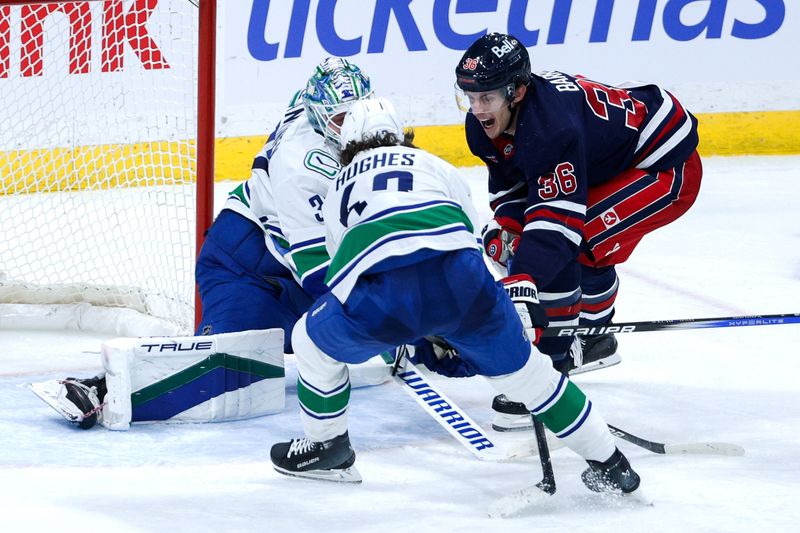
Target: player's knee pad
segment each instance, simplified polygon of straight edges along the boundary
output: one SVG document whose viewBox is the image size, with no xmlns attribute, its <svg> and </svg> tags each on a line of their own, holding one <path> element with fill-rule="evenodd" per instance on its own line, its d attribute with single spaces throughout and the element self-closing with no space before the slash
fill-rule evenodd
<svg viewBox="0 0 800 533">
<path fill-rule="evenodd" d="M 283 331 L 278 329 L 239 332 L 197 337 L 168 337 L 116 338 L 102 345 L 102 360 L 106 373 L 107 394 L 101 423 L 110 429 L 125 430 L 133 422 L 161 421 L 180 422 L 202 422 L 234 420 L 264 415 L 282 410 L 285 404 L 285 377 L 283 355 Z"/>
<path fill-rule="evenodd" d="M 336 360 L 321 350 L 308 335 L 307 326 L 307 314 L 304 314 L 295 324 L 292 335 L 292 342 L 297 363 L 297 367 L 301 378 L 314 387 L 323 390 L 333 389 L 345 383 L 349 378 L 346 364 Z"/>
</svg>

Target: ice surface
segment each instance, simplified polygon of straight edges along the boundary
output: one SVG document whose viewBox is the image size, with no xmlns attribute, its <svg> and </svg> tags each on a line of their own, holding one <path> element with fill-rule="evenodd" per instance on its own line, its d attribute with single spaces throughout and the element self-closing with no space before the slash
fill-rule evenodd
<svg viewBox="0 0 800 533">
<path fill-rule="evenodd" d="M 609 422 L 635 434 L 663 442 L 729 441 L 747 449 L 744 457 L 658 456 L 624 442 L 619 444 L 643 478 L 642 487 L 655 506 L 646 507 L 590 493 L 578 480 L 585 463 L 566 448 L 552 452 L 559 492 L 548 503 L 517 518 L 500 521 L 486 517 L 489 503 L 539 480 L 541 475 L 536 458 L 514 463 L 480 463 L 456 443 L 393 383 L 353 391 L 349 427 L 364 482 L 355 487 L 284 478 L 273 471 L 267 458 L 270 444 L 300 434 L 293 361 L 289 361 L 288 409 L 280 414 L 243 422 L 209 425 L 137 426 L 124 433 L 74 429 L 24 387 L 29 381 L 93 373 L 101 367 L 96 352 L 103 337 L 71 332 L 0 332 L 0 528 L 3 532 L 51 531 L 136 532 L 414 531 L 571 531 L 724 532 L 798 531 L 800 491 L 800 325 L 783 325 L 620 335 L 622 365 L 576 378 Z M 742 157 L 705 159 L 705 180 L 697 203 L 683 218 L 647 237 L 620 271 L 617 321 L 800 312 L 800 157 Z M 477 378 L 436 382 L 499 441 L 512 443 L 531 438 L 525 434 L 499 435 L 490 431 L 492 389 Z M 488 217 L 483 169 L 465 169 L 483 216 Z M 221 194 L 233 186 L 220 184 Z"/>
</svg>

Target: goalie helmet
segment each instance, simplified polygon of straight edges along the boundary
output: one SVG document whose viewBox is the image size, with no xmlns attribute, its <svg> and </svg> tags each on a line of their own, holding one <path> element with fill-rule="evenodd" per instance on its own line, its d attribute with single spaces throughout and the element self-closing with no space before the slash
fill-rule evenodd
<svg viewBox="0 0 800 533">
<path fill-rule="evenodd" d="M 342 126 L 340 140 L 341 148 L 345 148 L 349 142 L 358 142 L 366 140 L 373 136 L 381 136 L 385 134 L 394 134 L 396 144 L 400 144 L 404 138 L 403 125 L 392 103 L 383 97 L 355 102 L 346 115 Z"/>
<path fill-rule="evenodd" d="M 317 66 L 314 73 L 308 81 L 306 88 L 303 94 L 303 103 L 312 127 L 334 146 L 338 147 L 341 124 L 345 114 L 352 104 L 356 101 L 370 97 L 372 93 L 369 77 L 362 72 L 359 67 L 343 58 L 328 57 Z"/>
<path fill-rule="evenodd" d="M 466 92 L 482 92 L 503 89 L 506 98 L 512 99 L 516 88 L 522 85 L 527 85 L 531 79 L 531 65 L 528 51 L 516 38 L 510 35 L 498 33 L 489 33 L 476 40 L 465 52 L 455 70 L 457 88 Z"/>
</svg>

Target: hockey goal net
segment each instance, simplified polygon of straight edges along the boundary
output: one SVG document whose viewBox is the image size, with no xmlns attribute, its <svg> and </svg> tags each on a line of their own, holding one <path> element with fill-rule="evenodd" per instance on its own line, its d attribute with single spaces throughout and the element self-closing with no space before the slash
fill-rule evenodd
<svg viewBox="0 0 800 533">
<path fill-rule="evenodd" d="M 198 112 L 198 45 L 205 39 L 215 40 L 214 24 L 200 24 L 198 0 L 124 0 L 40 1 L 0 0 L 0 216 L 0 304 L 72 305 L 130 309 L 168 324 L 177 332 L 191 332 L 194 322 L 194 267 L 198 220 L 210 218 L 210 202 L 198 195 L 208 194 L 208 187 L 198 189 L 198 136 L 213 135 L 213 102 L 210 119 Z M 37 313 L 53 313 L 46 306 Z M 124 334 L 148 334 L 128 330 Z"/>
</svg>

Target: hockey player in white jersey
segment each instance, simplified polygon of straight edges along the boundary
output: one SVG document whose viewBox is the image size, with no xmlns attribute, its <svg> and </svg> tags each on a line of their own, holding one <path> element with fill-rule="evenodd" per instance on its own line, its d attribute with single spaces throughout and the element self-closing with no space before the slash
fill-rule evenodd
<svg viewBox="0 0 800 533">
<path fill-rule="evenodd" d="M 198 259 L 196 274 L 203 306 L 203 315 L 197 334 L 280 327 L 286 332 L 286 352 L 291 353 L 291 333 L 293 325 L 315 298 L 327 291 L 324 280 L 329 258 L 324 247 L 325 231 L 321 210 L 329 185 L 339 171 L 338 151 L 340 126 L 348 107 L 357 100 L 370 97 L 372 93 L 370 80 L 356 65 L 342 58 L 327 58 L 316 67 L 305 88 L 296 93 L 285 113 L 254 160 L 250 179 L 233 190 L 219 215 L 211 226 Z"/>
<path fill-rule="evenodd" d="M 475 214 L 469 190 L 452 165 L 412 146 L 413 134 L 405 133 L 391 103 L 381 98 L 354 103 L 342 124 L 342 168 L 328 193 L 323 212 L 327 230 L 326 245 L 332 260 L 325 280 L 332 291 L 319 298 L 296 324 L 292 338 L 298 363 L 298 394 L 305 437 L 273 445 L 270 457 L 277 472 L 293 476 L 345 482 L 361 481 L 346 427 L 350 385 L 346 363 L 356 363 L 400 345 L 426 346 L 425 338 L 443 339 L 456 353 L 464 374 L 483 374 L 498 392 L 528 407 L 564 443 L 587 460 L 590 466 L 581 477 L 591 490 L 633 492 L 639 487 L 639 477 L 615 445 L 607 426 L 580 389 L 552 367 L 551 359 L 539 352 L 526 334 L 547 325 L 532 282 L 523 275 L 496 282 L 484 263 L 475 232 Z"/>
<path fill-rule="evenodd" d="M 342 58 L 329 57 L 316 66 L 305 87 L 294 94 L 288 108 L 253 161 L 251 177 L 230 193 L 228 200 L 208 231 L 196 264 L 196 277 L 204 313 L 195 335 L 202 336 L 279 328 L 285 332 L 284 353 L 292 353 L 291 334 L 294 324 L 316 298 L 327 290 L 324 280 L 329 260 L 324 244 L 325 232 L 321 210 L 329 185 L 339 171 L 339 131 L 345 113 L 352 103 L 372 96 L 371 80 L 358 66 Z M 61 413 L 71 413 L 80 419 L 80 427 L 88 428 L 100 419 L 107 389 L 105 374 L 87 379 L 67 378 L 58 382 L 48 399 L 62 405 Z M 170 418 L 178 410 L 191 409 L 193 396 L 188 393 L 180 405 L 167 405 L 145 416 Z M 361 367 L 361 385 L 373 384 L 389 377 L 386 368 Z M 195 341 L 203 343 L 208 340 L 201 337 Z"/>
</svg>

